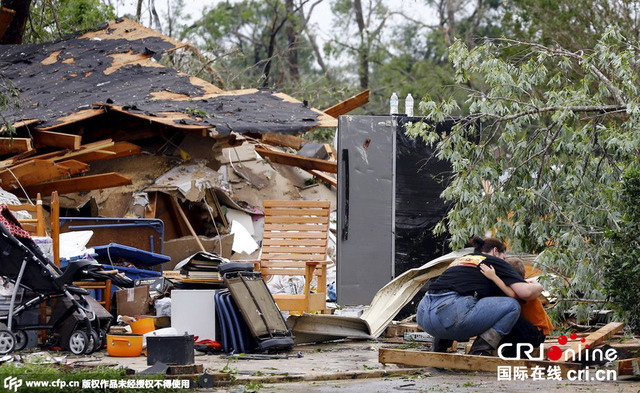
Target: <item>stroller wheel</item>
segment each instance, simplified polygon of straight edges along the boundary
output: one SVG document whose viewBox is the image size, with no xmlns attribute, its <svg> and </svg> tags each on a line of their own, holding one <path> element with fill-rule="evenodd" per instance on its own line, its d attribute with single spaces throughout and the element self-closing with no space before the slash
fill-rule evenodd
<svg viewBox="0 0 640 393">
<path fill-rule="evenodd" d="M 0 329 L 0 354 L 4 355 L 9 353 L 13 351 L 15 347 L 16 341 L 14 334 L 10 331 L 6 329 Z"/>
<path fill-rule="evenodd" d="M 98 334 L 95 330 L 91 329 L 91 334 L 89 337 L 89 343 L 84 353 L 88 355 L 96 351 L 100 348 L 101 341 Z"/>
<path fill-rule="evenodd" d="M 68 342 L 68 346 L 70 351 L 74 354 L 79 355 L 85 353 L 87 346 L 91 345 L 88 337 L 86 333 L 82 330 L 75 330 L 70 336 Z"/>
<path fill-rule="evenodd" d="M 14 350 L 16 351 L 20 351 L 27 347 L 28 339 L 27 333 L 23 330 L 17 330 L 14 332 L 15 340 L 15 346 Z"/>
</svg>

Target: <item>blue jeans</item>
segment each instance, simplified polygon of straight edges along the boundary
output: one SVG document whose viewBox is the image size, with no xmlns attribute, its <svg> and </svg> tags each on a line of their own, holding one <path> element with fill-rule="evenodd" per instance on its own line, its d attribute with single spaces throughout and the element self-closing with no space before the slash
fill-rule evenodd
<svg viewBox="0 0 640 393">
<path fill-rule="evenodd" d="M 456 291 L 438 294 L 426 294 L 418 306 L 417 315 L 417 322 L 425 331 L 437 338 L 450 339 L 461 341 L 480 334 L 492 328 L 503 336 L 508 334 L 520 316 L 520 306 L 517 300 L 509 297 L 488 297 L 478 300 L 472 296 L 460 296 Z"/>
</svg>

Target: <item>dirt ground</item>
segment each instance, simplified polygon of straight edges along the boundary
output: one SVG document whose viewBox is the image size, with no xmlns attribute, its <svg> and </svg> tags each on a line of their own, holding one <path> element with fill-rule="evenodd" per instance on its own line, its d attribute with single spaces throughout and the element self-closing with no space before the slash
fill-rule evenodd
<svg viewBox="0 0 640 393">
<path fill-rule="evenodd" d="M 541 381 L 503 381 L 497 382 L 494 374 L 483 373 L 471 374 L 460 372 L 449 372 L 426 367 L 423 375 L 416 377 L 409 376 L 403 377 L 382 378 L 341 381 L 327 381 L 304 383 L 265 384 L 259 388 L 259 392 L 337 392 L 346 393 L 409 392 L 517 392 L 521 393 L 534 392 L 588 392 L 635 393 L 640 392 L 640 381 L 596 382 Z M 241 387 L 235 391 L 242 391 Z"/>
<path fill-rule="evenodd" d="M 640 381 L 574 382 L 563 380 L 498 381 L 496 374 L 463 372 L 429 368 L 406 367 L 393 364 L 382 365 L 378 361 L 378 349 L 398 346 L 374 341 L 345 341 L 332 343 L 298 346 L 292 352 L 269 359 L 250 359 L 251 355 L 232 360 L 222 355 L 196 355 L 195 362 L 202 365 L 206 373 L 213 375 L 216 381 L 228 385 L 201 390 L 207 392 L 229 391 L 234 392 L 258 391 L 263 392 L 345 392 L 364 393 L 401 391 L 422 392 L 584 392 L 640 392 Z M 112 358 L 103 351 L 90 356 L 73 358 L 78 364 L 91 365 L 121 364 L 139 372 L 149 367 L 144 356 L 133 358 Z M 233 382 L 223 382 L 225 373 Z"/>
</svg>

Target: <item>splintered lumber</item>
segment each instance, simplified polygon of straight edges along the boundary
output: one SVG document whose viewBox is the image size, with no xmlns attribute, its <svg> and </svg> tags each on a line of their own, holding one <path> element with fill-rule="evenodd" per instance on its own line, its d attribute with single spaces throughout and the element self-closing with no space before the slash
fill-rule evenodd
<svg viewBox="0 0 640 393">
<path fill-rule="evenodd" d="M 3 189 L 8 190 L 18 189 L 21 185 L 24 187 L 39 183 L 70 176 L 74 173 L 67 167 L 58 165 L 50 161 L 34 159 L 18 165 L 0 171 L 0 185 Z"/>
<path fill-rule="evenodd" d="M 24 163 L 34 159 L 41 160 L 49 160 L 55 157 L 63 155 L 69 153 L 68 149 L 57 151 L 36 155 L 34 156 L 32 155 L 27 155 L 20 157 L 17 156 L 13 158 L 13 162 L 12 165 L 16 165 Z"/>
<path fill-rule="evenodd" d="M 113 147 L 115 143 L 110 139 L 100 141 L 80 146 L 79 150 L 69 152 L 60 156 L 56 156 L 51 158 L 52 161 L 62 161 L 82 155 L 87 153 L 105 149 Z"/>
<path fill-rule="evenodd" d="M 323 172 L 316 170 L 306 170 L 307 172 L 311 174 L 315 177 L 336 188 L 337 188 L 337 180 L 333 177 L 330 176 Z"/>
<path fill-rule="evenodd" d="M 545 371 L 550 367 L 560 367 L 561 373 L 565 378 L 569 370 L 578 370 L 582 366 L 578 363 L 559 362 L 523 359 L 512 359 L 506 360 L 491 356 L 466 355 L 454 353 L 445 353 L 411 350 L 389 349 L 379 349 L 379 362 L 384 364 L 389 363 L 423 367 L 432 367 L 470 371 L 497 372 L 499 366 L 524 367 L 530 369 L 536 366 L 543 367 Z"/>
<path fill-rule="evenodd" d="M 0 155 L 13 154 L 22 153 L 27 152 L 33 150 L 32 142 L 30 138 L 20 138 L 4 137 L 0 137 Z"/>
<path fill-rule="evenodd" d="M 65 149 L 78 150 L 81 146 L 82 137 L 79 135 L 68 134 L 49 131 L 33 130 L 31 131 L 34 142 L 37 147 L 43 146 L 60 148 Z"/>
<path fill-rule="evenodd" d="M 193 236 L 201 251 L 206 252 L 206 250 L 200 240 L 198 236 L 181 207 L 176 197 L 170 195 L 171 202 L 173 207 L 182 219 L 184 223 L 187 227 L 192 236 Z"/>
<path fill-rule="evenodd" d="M 124 141 L 120 142 L 115 142 L 112 146 L 108 146 L 101 149 L 89 152 L 85 152 L 75 155 L 73 159 L 84 162 L 91 162 L 122 157 L 139 154 L 141 152 L 141 148 L 134 144 Z"/>
<path fill-rule="evenodd" d="M 27 158 L 32 157 L 36 152 L 35 148 L 15 155 L 5 160 L 1 161 L 0 162 L 0 168 L 6 168 L 17 164 L 17 163 L 26 161 Z"/>
<path fill-rule="evenodd" d="M 47 195 L 56 190 L 60 194 L 64 194 L 88 191 L 120 186 L 129 185 L 132 183 L 131 179 L 114 172 L 92 175 L 62 180 L 44 183 L 36 184 L 25 188 L 27 194 L 32 195 L 39 193 Z"/>
<path fill-rule="evenodd" d="M 616 361 L 617 365 L 617 377 L 625 376 L 629 376 L 640 377 L 640 358 L 635 358 L 631 359 L 621 359 Z"/>
<path fill-rule="evenodd" d="M 300 150 L 303 140 L 297 136 L 275 133 L 263 133 L 262 136 L 262 141 L 265 143 L 276 146 L 290 147 L 296 150 Z"/>
<path fill-rule="evenodd" d="M 337 163 L 325 160 L 300 156 L 293 154 L 285 153 L 272 150 L 260 146 L 256 146 L 254 150 L 264 158 L 269 158 L 270 162 L 298 167 L 305 170 L 317 170 L 330 173 L 337 173 Z"/>
<path fill-rule="evenodd" d="M 369 102 L 370 89 L 367 89 L 358 94 L 347 99 L 331 107 L 324 110 L 323 112 L 335 118 L 339 116 L 347 113 Z"/>
<path fill-rule="evenodd" d="M 69 169 L 70 173 L 70 175 L 73 175 L 86 172 L 90 169 L 89 165 L 83 162 L 81 162 L 77 160 L 68 160 L 61 162 L 57 163 L 58 166 L 61 166 Z"/>
<path fill-rule="evenodd" d="M 579 359 L 579 354 L 589 348 L 593 348 L 597 345 L 603 342 L 615 334 L 621 331 L 624 327 L 624 323 L 620 322 L 611 322 L 586 337 L 584 343 L 580 340 L 574 343 L 567 349 L 563 351 L 564 359 L 560 360 L 567 362 L 575 359 Z"/>
</svg>

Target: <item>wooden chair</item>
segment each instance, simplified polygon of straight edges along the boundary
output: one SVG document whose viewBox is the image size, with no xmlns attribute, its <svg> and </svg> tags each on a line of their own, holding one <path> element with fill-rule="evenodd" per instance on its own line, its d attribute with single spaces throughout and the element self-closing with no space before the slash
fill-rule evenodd
<svg viewBox="0 0 640 393">
<path fill-rule="evenodd" d="M 22 211 L 26 211 L 31 214 L 32 218 L 26 219 L 18 219 L 25 230 L 34 236 L 46 236 L 46 223 L 44 217 L 44 213 L 43 206 L 40 194 L 38 192 L 35 204 L 8 205 L 8 209 L 13 212 Z"/>
<path fill-rule="evenodd" d="M 273 294 L 274 298 L 281 310 L 308 312 L 319 311 L 326 312 L 326 270 L 330 261 L 327 257 L 327 246 L 329 225 L 330 203 L 326 201 L 269 201 L 262 201 L 265 209 L 264 236 L 259 265 L 262 275 L 266 278 L 273 275 L 304 276 L 304 290 L 302 294 Z M 315 277 L 317 281 L 317 293 L 311 293 L 311 281 Z"/>
<path fill-rule="evenodd" d="M 51 236 L 53 240 L 53 246 L 54 262 L 56 266 L 60 266 L 60 258 L 59 254 L 60 240 L 60 211 L 58 194 L 55 190 L 51 196 L 50 206 L 51 228 Z M 76 281 L 72 285 L 90 290 L 101 290 L 101 300 L 97 300 L 109 313 L 111 309 L 111 301 L 112 281 L 107 279 L 108 280 Z"/>
</svg>

